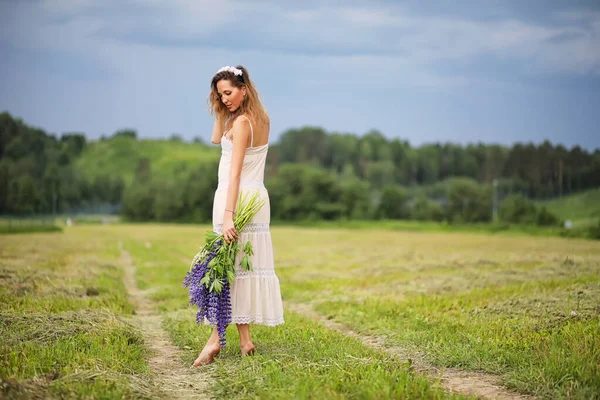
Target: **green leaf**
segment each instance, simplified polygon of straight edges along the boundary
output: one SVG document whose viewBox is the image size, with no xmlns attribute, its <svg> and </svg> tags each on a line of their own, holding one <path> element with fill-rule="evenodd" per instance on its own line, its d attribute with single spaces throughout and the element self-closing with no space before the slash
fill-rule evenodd
<svg viewBox="0 0 600 400">
<path fill-rule="evenodd" d="M 248 270 L 249 260 L 247 255 L 244 255 L 241 260 L 240 265 L 243 270 Z"/>
<path fill-rule="evenodd" d="M 252 244 L 250 241 L 247 241 L 244 247 L 244 253 L 250 256 L 254 254 Z"/>
<path fill-rule="evenodd" d="M 209 275 L 203 275 L 205 276 L 201 279 L 200 284 L 206 286 L 204 287 L 208 287 L 209 281 L 210 283 L 210 279 Z"/>
<path fill-rule="evenodd" d="M 211 243 L 216 240 L 216 239 L 219 235 L 213 231 L 212 230 L 208 230 L 205 234 L 205 239 L 207 243 Z"/>
<path fill-rule="evenodd" d="M 214 283 L 214 288 L 215 292 L 220 293 L 222 291 L 222 287 L 223 285 L 221 281 L 222 280 L 215 280 Z"/>
<path fill-rule="evenodd" d="M 210 261 L 208 265 L 208 269 L 214 269 L 217 264 L 217 259 L 216 257 L 214 258 Z"/>
</svg>

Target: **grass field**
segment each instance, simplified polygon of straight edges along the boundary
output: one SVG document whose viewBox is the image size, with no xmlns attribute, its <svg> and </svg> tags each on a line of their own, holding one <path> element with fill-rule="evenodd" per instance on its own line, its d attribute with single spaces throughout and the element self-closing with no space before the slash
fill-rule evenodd
<svg viewBox="0 0 600 400">
<path fill-rule="evenodd" d="M 425 399 L 469 398 L 449 391 L 448 381 L 460 379 L 458 392 L 465 393 L 482 382 L 492 380 L 512 399 L 515 392 L 550 399 L 600 399 L 600 244 L 596 241 L 511 235 L 498 236 L 481 233 L 306 228 L 276 226 L 272 229 L 276 266 L 284 299 L 286 324 L 274 328 L 252 327 L 253 337 L 259 354 L 241 359 L 234 326 L 228 329 L 228 345 L 213 365 L 193 370 L 187 369 L 207 339 L 210 328 L 196 326 L 182 281 L 207 227 L 117 224 L 65 227 L 63 233 L 43 233 L 0 236 L 0 344 L 2 389 L 7 398 L 30 393 L 76 398 L 177 398 L 169 394 L 170 378 L 158 369 L 152 349 L 156 337 L 134 322 L 141 317 L 139 302 L 131 301 L 132 288 L 126 274 L 133 274 L 135 288 L 147 299 L 147 312 L 156 314 L 177 351 L 175 358 L 193 379 L 205 382 L 203 396 L 219 398 L 392 398 Z"/>
<path fill-rule="evenodd" d="M 77 171 L 81 171 L 82 175 L 90 179 L 94 178 L 99 174 L 114 177 L 123 177 L 126 183 L 130 183 L 140 159 L 145 158 L 152 160 L 152 167 L 153 176 L 171 178 L 179 173 L 191 169 L 200 161 L 217 161 L 220 153 L 217 148 L 197 143 L 191 143 L 169 140 L 155 140 L 143 139 L 135 140 L 124 137 L 114 137 L 107 140 L 90 143 L 76 162 Z"/>
<path fill-rule="evenodd" d="M 0 217 L 0 234 L 18 234 L 34 232 L 61 232 L 61 227 L 55 222 L 57 222 L 54 218 L 48 217 L 36 217 L 27 218 L 21 217 L 17 218 L 9 217 Z"/>
<path fill-rule="evenodd" d="M 540 202 L 547 207 L 549 211 L 555 214 L 564 220 L 572 220 L 575 226 L 583 226 L 591 224 L 596 224 L 600 219 L 600 188 L 586 191 L 550 201 Z"/>
</svg>

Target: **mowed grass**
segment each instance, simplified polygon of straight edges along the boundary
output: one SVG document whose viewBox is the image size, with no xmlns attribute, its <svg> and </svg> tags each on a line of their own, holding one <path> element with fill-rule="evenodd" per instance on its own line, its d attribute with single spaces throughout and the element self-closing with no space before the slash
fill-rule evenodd
<svg viewBox="0 0 600 400">
<path fill-rule="evenodd" d="M 380 336 L 387 345 L 406 347 L 438 367 L 453 367 L 496 374 L 508 388 L 549 399 L 565 398 L 600 399 L 600 245 L 595 241 L 521 236 L 495 236 L 472 233 L 400 232 L 385 230 L 294 228 L 277 226 L 272 228 L 276 265 L 285 303 L 310 303 L 315 310 L 363 334 Z M 230 326 L 228 340 L 230 346 L 210 369 L 218 376 L 215 392 L 224 397 L 313 397 L 397 397 L 426 386 L 413 375 L 414 381 L 407 380 L 410 371 L 385 355 L 368 349 L 287 310 L 285 325 L 274 328 L 255 327 L 253 333 L 260 353 L 258 357 L 240 360 L 235 329 Z M 194 326 L 194 310 L 188 306 L 185 290 L 181 284 L 191 258 L 202 242 L 207 227 L 157 226 L 145 225 L 120 227 L 129 239 L 126 245 L 138 263 L 140 285 L 153 289 L 153 296 L 165 316 L 165 326 L 191 362 L 205 343 L 210 328 Z M 435 398 L 443 393 L 422 391 L 420 398 Z M 400 392 L 390 390 L 403 381 Z"/>
<path fill-rule="evenodd" d="M 316 322 L 287 311 L 285 324 L 277 327 L 254 326 L 252 330 L 259 354 L 242 359 L 235 327 L 229 326 L 227 336 L 228 343 L 214 364 L 204 368 L 213 376 L 212 392 L 216 398 L 243 398 L 272 399 L 305 398 L 322 399 L 349 398 L 396 398 L 429 399 L 466 398 L 444 392 L 434 381 L 414 373 L 409 364 L 394 358 L 384 352 L 368 348 L 356 340 L 323 327 Z M 188 305 L 187 291 L 182 285 L 183 279 L 208 227 L 185 227 L 174 225 L 149 225 L 139 226 L 131 225 L 119 228 L 128 239 L 124 241 L 125 248 L 131 253 L 137 265 L 139 287 L 149 289 L 158 309 L 164 316 L 164 326 L 170 332 L 175 343 L 185 351 L 185 363 L 192 363 L 210 335 L 211 328 L 195 324 L 195 309 Z"/>
<path fill-rule="evenodd" d="M 600 397 L 600 245 L 595 242 L 553 238 L 503 237 L 469 234 L 402 233 L 373 231 L 356 234 L 340 231 L 319 236 L 320 231 L 283 235 L 281 247 L 287 249 L 279 264 L 291 267 L 279 269 L 285 292 L 295 301 L 310 301 L 318 311 L 361 332 L 380 336 L 391 346 L 402 346 L 415 349 L 434 365 L 484 371 L 500 375 L 505 386 L 548 399 L 563 398 L 591 399 Z M 318 241 L 306 240 L 318 236 Z"/>
<path fill-rule="evenodd" d="M 145 348 L 143 338 L 126 320 L 133 310 L 128 301 L 122 278 L 116 238 L 98 231 L 72 230 L 67 233 L 15 235 L 0 235 L 0 364 L 1 398 L 152 398 L 155 391 L 149 383 Z"/>
<path fill-rule="evenodd" d="M 403 232 L 380 229 L 295 228 L 278 226 L 272 228 L 276 267 L 285 304 L 304 303 L 358 333 L 379 336 L 387 346 L 402 346 L 436 366 L 482 371 L 498 375 L 508 388 L 550 399 L 600 399 L 600 245 L 595 241 L 521 236 L 496 236 L 472 233 Z M 13 388 L 44 390 L 68 397 L 85 397 L 88 389 L 93 397 L 113 398 L 158 396 L 149 383 L 143 341 L 124 317 L 133 311 L 126 299 L 117 245 L 120 240 L 136 262 L 138 286 L 147 291 L 175 343 L 185 352 L 182 362 L 191 363 L 206 341 L 211 328 L 194 324 L 195 310 L 189 306 L 183 278 L 208 226 L 121 224 L 111 226 L 89 225 L 66 228 L 64 233 L 1 236 L 1 306 L 2 334 L 0 377 L 11 380 Z M 257 326 L 251 328 L 258 355 L 241 359 L 235 327 L 228 328 L 228 344 L 214 364 L 203 368 L 211 377 L 213 395 L 218 398 L 453 398 L 434 381 L 413 371 L 410 365 L 380 350 L 369 349 L 355 339 L 323 327 L 315 321 L 285 309 L 286 324 L 274 328 Z"/>
</svg>

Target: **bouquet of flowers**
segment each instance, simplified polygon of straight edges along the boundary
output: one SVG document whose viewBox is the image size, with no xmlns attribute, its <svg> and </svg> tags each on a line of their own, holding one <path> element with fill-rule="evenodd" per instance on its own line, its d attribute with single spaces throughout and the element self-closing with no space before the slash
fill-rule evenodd
<svg viewBox="0 0 600 400">
<path fill-rule="evenodd" d="M 223 234 L 218 234 L 212 231 L 208 231 L 205 236 L 205 243 L 193 259 L 190 268 L 184 280 L 183 285 L 188 288 L 190 304 L 195 305 L 199 308 L 195 321 L 200 324 L 206 319 L 212 325 L 217 326 L 221 346 L 226 346 L 225 331 L 231 320 L 230 286 L 235 277 L 235 259 L 240 250 L 239 239 L 229 243 L 225 242 Z M 264 199 L 260 200 L 256 191 L 251 197 L 246 193 L 240 194 L 237 211 L 234 217 L 234 224 L 236 231 L 240 232 L 256 214 L 265 203 Z M 243 256 L 240 263 L 241 268 L 248 271 L 252 269 L 250 257 L 253 253 L 252 245 L 249 240 L 243 246 Z"/>
</svg>

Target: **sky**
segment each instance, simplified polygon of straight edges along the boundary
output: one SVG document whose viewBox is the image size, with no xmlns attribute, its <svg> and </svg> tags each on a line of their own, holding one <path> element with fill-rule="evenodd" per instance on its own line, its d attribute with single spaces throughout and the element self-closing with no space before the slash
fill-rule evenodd
<svg viewBox="0 0 600 400">
<path fill-rule="evenodd" d="M 108 136 L 121 129 L 136 129 L 139 137 L 164 138 L 177 134 L 188 140 L 198 136 L 209 143 L 213 120 L 206 104 L 211 78 L 221 66 L 242 64 L 247 68 L 271 117 L 271 142 L 275 142 L 285 130 L 309 125 L 321 127 L 328 131 L 361 135 L 376 129 L 388 138 L 401 138 L 416 146 L 432 142 L 513 144 L 517 142 L 550 142 L 593 149 L 600 148 L 600 0 L 456 0 L 422 1 L 252 0 L 238 1 L 218 0 L 0 0 L 0 109 L 54 135 L 80 131 L 92 139 Z"/>
</svg>

